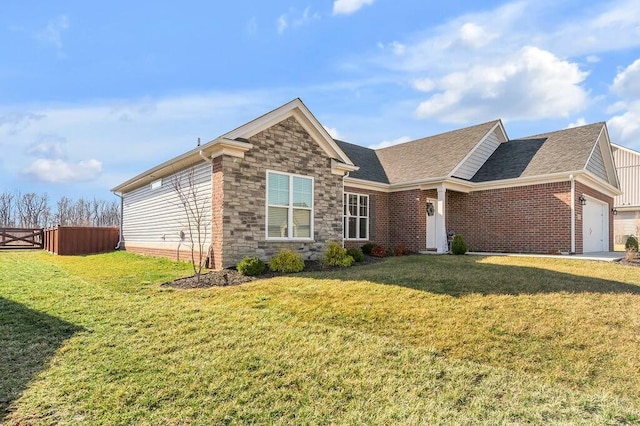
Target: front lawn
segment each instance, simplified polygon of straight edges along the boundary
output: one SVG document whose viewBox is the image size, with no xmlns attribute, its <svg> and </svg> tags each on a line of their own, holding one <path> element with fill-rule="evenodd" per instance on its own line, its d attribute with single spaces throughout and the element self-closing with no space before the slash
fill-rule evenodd
<svg viewBox="0 0 640 426">
<path fill-rule="evenodd" d="M 416 256 L 389 259 L 374 265 L 327 272 L 315 272 L 255 281 L 241 286 L 191 290 L 160 287 L 161 283 L 189 274 L 189 265 L 121 253 L 81 257 L 62 257 L 36 252 L 0 252 L 0 423 L 17 424 L 186 424 L 249 423 L 427 424 L 440 423 L 640 423 L 640 268 L 572 260 L 494 257 Z"/>
</svg>

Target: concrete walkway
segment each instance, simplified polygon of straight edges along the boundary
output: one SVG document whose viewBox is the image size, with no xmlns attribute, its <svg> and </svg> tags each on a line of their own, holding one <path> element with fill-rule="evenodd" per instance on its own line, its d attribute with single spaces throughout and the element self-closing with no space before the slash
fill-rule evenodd
<svg viewBox="0 0 640 426">
<path fill-rule="evenodd" d="M 533 254 L 523 254 L 501 253 L 479 252 L 468 252 L 469 255 L 490 256 L 503 256 L 526 257 L 555 258 L 577 259 L 584 260 L 589 260 L 611 262 L 624 258 L 624 252 L 599 252 L 570 255 L 555 255 Z"/>
</svg>

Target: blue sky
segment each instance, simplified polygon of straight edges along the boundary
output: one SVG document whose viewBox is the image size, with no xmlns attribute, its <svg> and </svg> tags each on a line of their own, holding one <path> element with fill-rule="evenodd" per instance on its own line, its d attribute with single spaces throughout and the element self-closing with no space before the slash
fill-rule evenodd
<svg viewBox="0 0 640 426">
<path fill-rule="evenodd" d="M 635 0 L 585 2 L 576 0 L 472 1 L 433 2 L 405 0 L 247 1 L 124 2 L 26 1 L 3 4 L 0 26 L 0 191 L 47 192 L 53 200 L 63 196 L 111 199 L 110 187 L 194 147 L 197 139 L 210 140 L 298 96 L 334 136 L 366 146 L 384 146 L 502 117 L 510 137 L 529 135 L 597 121 L 607 121 L 612 141 L 640 151 L 640 8 Z"/>
</svg>

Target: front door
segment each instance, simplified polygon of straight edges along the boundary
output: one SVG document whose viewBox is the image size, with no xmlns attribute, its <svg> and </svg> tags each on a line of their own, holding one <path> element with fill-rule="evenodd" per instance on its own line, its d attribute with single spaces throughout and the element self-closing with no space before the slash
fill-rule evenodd
<svg viewBox="0 0 640 426">
<path fill-rule="evenodd" d="M 608 233 L 609 221 L 608 208 L 608 204 L 592 198 L 587 198 L 586 204 L 583 208 L 583 253 L 609 251 L 608 242 L 609 238 Z"/>
<path fill-rule="evenodd" d="M 436 208 L 436 201 L 432 199 L 427 199 L 426 216 L 426 249 L 437 249 L 436 238 L 436 218 L 435 214 Z"/>
</svg>

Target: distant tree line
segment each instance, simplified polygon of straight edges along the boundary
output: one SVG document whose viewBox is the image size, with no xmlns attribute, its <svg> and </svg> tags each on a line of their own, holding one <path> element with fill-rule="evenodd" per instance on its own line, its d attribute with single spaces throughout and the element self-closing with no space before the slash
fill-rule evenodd
<svg viewBox="0 0 640 426">
<path fill-rule="evenodd" d="M 120 200 L 107 201 L 103 200 L 81 198 L 74 200 L 64 196 L 57 201 L 53 210 L 50 205 L 48 194 L 9 192 L 1 192 L 0 197 L 0 227 L 13 227 L 36 228 L 59 225 L 64 226 L 95 226 L 99 227 L 118 226 L 120 217 Z"/>
</svg>

